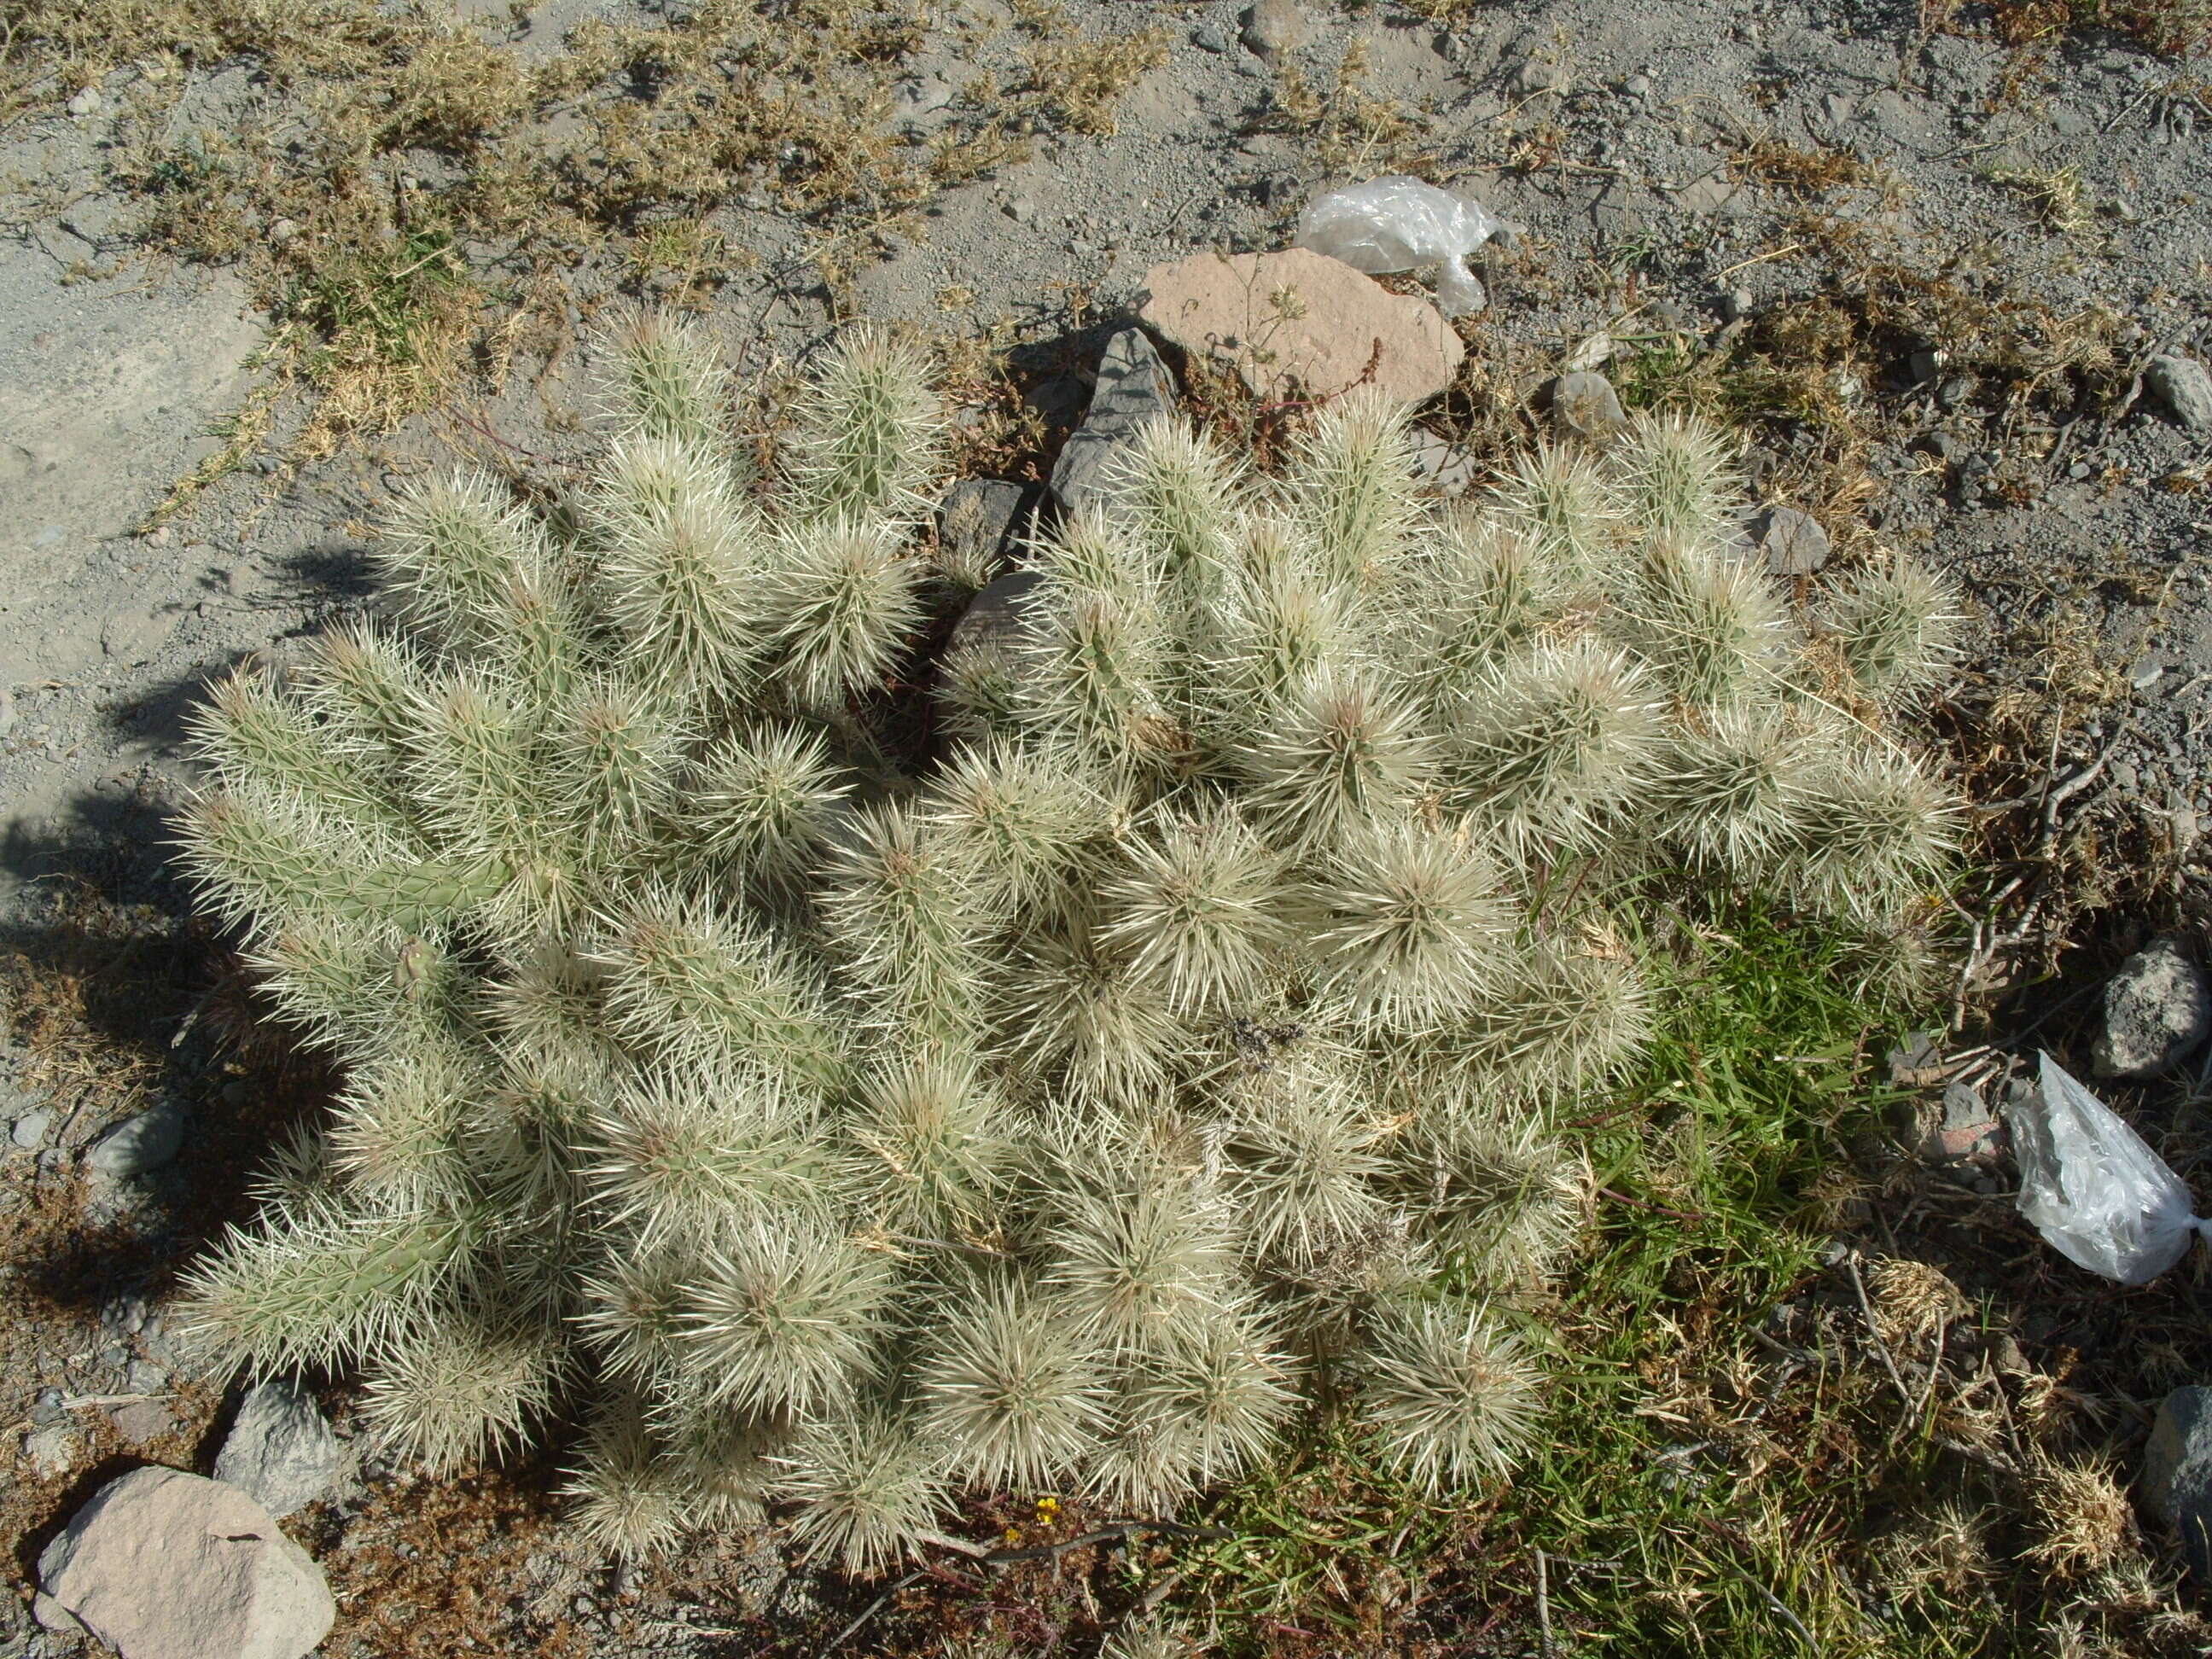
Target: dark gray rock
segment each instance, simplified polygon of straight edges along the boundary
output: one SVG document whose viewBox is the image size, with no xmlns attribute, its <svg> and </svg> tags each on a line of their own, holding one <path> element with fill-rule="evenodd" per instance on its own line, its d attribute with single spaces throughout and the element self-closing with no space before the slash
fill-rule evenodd
<svg viewBox="0 0 2212 1659">
<path fill-rule="evenodd" d="M 1944 1090 L 1942 1123 L 1931 1133 L 1923 1147 L 1923 1156 L 1940 1163 L 1982 1164 L 1993 1161 L 2009 1141 L 2006 1127 L 1997 1119 L 1977 1088 L 1954 1079 Z"/>
<path fill-rule="evenodd" d="M 348 1453 L 312 1399 L 294 1382 L 281 1380 L 258 1383 L 246 1393 L 215 1464 L 215 1477 L 244 1490 L 271 1515 L 282 1518 L 327 1493 L 345 1467 Z"/>
<path fill-rule="evenodd" d="M 1216 54 L 1225 53 L 1230 48 L 1231 43 L 1226 34 L 1219 28 L 1210 23 L 1202 23 L 1192 30 L 1190 36 L 1191 43 L 1201 50 Z"/>
<path fill-rule="evenodd" d="M 2167 936 L 2156 939 L 2129 958 L 2106 986 L 2105 1028 L 2093 1048 L 2095 1073 L 2101 1078 L 2141 1079 L 2154 1076 L 2182 1060 L 2212 1032 L 2212 997 L 2191 947 L 2180 938 Z"/>
<path fill-rule="evenodd" d="M 2191 1386 L 2174 1390 L 2162 1401 L 2144 1450 L 2138 1488 L 2144 1509 L 2160 1522 L 2178 1534 L 2191 1569 L 2201 1578 L 2212 1579 L 2212 1387 Z"/>
<path fill-rule="evenodd" d="M 1767 513 L 1759 543 L 1770 574 L 1791 576 L 1813 574 L 1823 568 L 1830 557 L 1831 540 L 1821 524 L 1800 509 L 1779 505 Z"/>
<path fill-rule="evenodd" d="M 946 494 L 939 511 L 939 531 L 944 567 L 950 572 L 972 572 L 988 577 L 1013 540 L 1027 530 L 1035 494 L 1030 486 L 999 479 L 964 479 L 955 483 Z"/>
<path fill-rule="evenodd" d="M 1626 428 L 1626 416 L 1615 390 L 1607 377 L 1593 370 L 1564 374 L 1553 384 L 1552 409 L 1554 422 L 1563 433 L 1602 447 Z"/>
<path fill-rule="evenodd" d="M 1175 380 L 1148 337 L 1137 329 L 1127 329 L 1111 337 L 1103 355 L 1090 407 L 1082 423 L 1067 440 L 1052 472 L 1051 489 L 1067 513 L 1112 508 L 1114 494 L 1107 478 L 1117 453 L 1151 421 L 1171 416 L 1178 407 Z"/>
<path fill-rule="evenodd" d="M 1018 641 L 1022 614 L 1027 601 L 1043 579 L 1038 571 L 1024 568 L 1003 574 L 978 592 L 954 628 L 947 646 L 948 653 L 1011 646 Z"/>
<path fill-rule="evenodd" d="M 2166 354 L 2153 359 L 2143 372 L 2145 383 L 2167 406 L 2182 424 L 2193 429 L 2212 430 L 2212 375 L 2203 363 L 2188 357 Z"/>
<path fill-rule="evenodd" d="M 123 1121 L 104 1133 L 86 1156 L 87 1167 L 98 1174 L 118 1180 L 161 1168 L 173 1159 L 181 1147 L 185 1122 L 185 1109 L 181 1103 L 172 1098 Z"/>
</svg>

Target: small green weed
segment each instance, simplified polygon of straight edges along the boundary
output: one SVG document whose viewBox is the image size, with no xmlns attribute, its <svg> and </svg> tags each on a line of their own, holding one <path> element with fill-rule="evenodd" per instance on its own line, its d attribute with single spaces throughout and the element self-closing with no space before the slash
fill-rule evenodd
<svg viewBox="0 0 2212 1659">
<path fill-rule="evenodd" d="M 295 283 L 278 313 L 280 322 L 299 325 L 320 343 L 304 364 L 305 377 L 325 394 L 314 419 L 328 431 L 383 428 L 435 404 L 453 385 L 459 348 L 466 337 L 480 296 L 448 231 L 420 228 L 379 246 L 341 252 Z"/>
</svg>

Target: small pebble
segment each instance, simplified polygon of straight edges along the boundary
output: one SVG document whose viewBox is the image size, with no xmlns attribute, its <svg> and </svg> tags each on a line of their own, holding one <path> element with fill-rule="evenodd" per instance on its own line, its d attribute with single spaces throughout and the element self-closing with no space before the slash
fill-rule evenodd
<svg viewBox="0 0 2212 1659">
<path fill-rule="evenodd" d="M 2145 369 L 2144 380 L 2185 427 L 2212 431 L 2212 371 L 2193 358 L 2175 355 L 2163 355 L 2154 358 Z"/>
<path fill-rule="evenodd" d="M 22 1452 L 38 1479 L 47 1479 L 64 1473 L 74 1466 L 82 1449 L 82 1443 L 73 1425 L 64 1421 L 34 1429 L 22 1437 Z"/>
<path fill-rule="evenodd" d="M 1025 196 L 1016 196 L 1006 203 L 1003 211 L 1017 223 L 1028 224 L 1036 218 L 1036 210 L 1035 202 Z"/>
<path fill-rule="evenodd" d="M 2160 664 L 2147 659 L 2137 662 L 2130 668 L 2129 676 L 2130 684 L 2138 690 L 2147 690 L 2156 684 L 2165 672 Z"/>
<path fill-rule="evenodd" d="M 1562 66 L 1532 58 L 1520 64 L 1514 73 L 1513 84 L 1523 95 L 1532 95 L 1548 91 L 1563 91 L 1569 77 Z"/>
<path fill-rule="evenodd" d="M 288 217 L 283 217 L 273 222 L 269 227 L 268 238 L 273 245 L 281 246 L 297 238 L 301 228 L 295 221 Z"/>
<path fill-rule="evenodd" d="M 1210 23 L 1203 23 L 1192 31 L 1190 40 L 1194 46 L 1210 53 L 1221 54 L 1229 51 L 1231 44 L 1227 36 L 1220 28 Z"/>
<path fill-rule="evenodd" d="M 102 99 L 99 90 L 87 87 L 70 99 L 67 105 L 68 112 L 74 117 L 86 117 L 98 112 L 102 106 Z"/>
<path fill-rule="evenodd" d="M 1247 49 L 1263 61 L 1272 64 L 1284 54 L 1305 46 L 1310 37 L 1312 25 L 1297 0 L 1255 0 L 1243 14 L 1241 38 Z"/>
<path fill-rule="evenodd" d="M 2089 478 L 2094 470 L 2087 461 L 2077 461 L 2069 466 L 2068 473 L 2069 479 L 2079 481 Z"/>
<path fill-rule="evenodd" d="M 1721 309 L 1723 319 L 1729 322 L 1740 321 L 1751 314 L 1754 303 L 1753 296 L 1747 289 L 1737 288 L 1728 291 L 1722 298 Z"/>
<path fill-rule="evenodd" d="M 1630 98 L 1640 100 L 1648 98 L 1653 90 L 1653 83 L 1650 76 L 1640 72 L 1629 76 L 1622 84 L 1622 92 Z"/>
</svg>

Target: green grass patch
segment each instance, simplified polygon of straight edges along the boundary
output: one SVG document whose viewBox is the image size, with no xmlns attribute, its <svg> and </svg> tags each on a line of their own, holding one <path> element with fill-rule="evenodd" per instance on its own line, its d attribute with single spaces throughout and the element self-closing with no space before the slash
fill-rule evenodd
<svg viewBox="0 0 2212 1659">
<path fill-rule="evenodd" d="M 1681 929 L 1659 966 L 1668 1013 L 1638 1075 L 1583 1119 L 1599 1207 L 1593 1245 L 1565 1285 L 1556 1316 L 1564 1374 L 1541 1448 L 1502 1489 L 1467 1504 L 1438 1504 L 1388 1476 L 1352 1436 L 1337 1429 L 1225 1494 L 1204 1517 L 1236 1537 L 1182 1554 L 1176 1602 L 1220 1630 L 1226 1656 L 1401 1650 L 1425 1638 L 1448 1643 L 1437 1650 L 1514 1651 L 1749 1656 L 1978 1650 L 1968 1644 L 1883 1648 L 1841 1577 L 1846 1543 L 1869 1525 L 1881 1483 L 1913 1480 L 1936 1454 L 1925 1433 L 1885 1446 L 1880 1467 L 1866 1465 L 1868 1375 L 1819 1376 L 1761 1348 L 1757 1335 L 1775 1308 L 1826 1273 L 1821 1253 L 1852 1189 L 1850 1140 L 1891 1103 L 1874 1078 L 1905 1012 L 1852 994 L 1844 942 L 1749 909 Z M 1788 1400 L 1767 1392 L 1786 1364 Z"/>
</svg>

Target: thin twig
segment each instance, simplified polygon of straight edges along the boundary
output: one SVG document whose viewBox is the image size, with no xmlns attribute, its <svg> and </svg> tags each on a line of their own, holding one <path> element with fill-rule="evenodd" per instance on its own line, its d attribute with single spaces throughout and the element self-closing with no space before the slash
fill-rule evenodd
<svg viewBox="0 0 2212 1659">
<path fill-rule="evenodd" d="M 1147 1590 L 1139 1604 L 1139 1613 L 1143 1615 L 1150 1615 L 1186 1577 L 1182 1569 L 1177 1569 L 1167 1574 Z"/>
<path fill-rule="evenodd" d="M 998 1260 L 1012 1261 L 1018 1259 L 1011 1253 L 969 1241 L 939 1239 L 885 1231 L 881 1236 L 890 1242 L 918 1247 L 951 1250 L 963 1250 Z"/>
<path fill-rule="evenodd" d="M 1705 1212 L 1684 1211 L 1627 1195 L 1608 1187 L 1601 1187 L 1596 1189 L 1601 1196 L 1638 1208 L 1660 1213 L 1686 1221 L 1699 1222 L 1710 1221 L 1712 1218 Z"/>
<path fill-rule="evenodd" d="M 1232 1530 L 1158 1520 L 1131 1520 L 1108 1523 L 1104 1527 L 1057 1543 L 994 1549 L 934 1532 L 920 1534 L 921 1541 L 936 1544 L 988 1565 L 1039 1559 L 1056 1559 L 1073 1551 L 1105 1542 L 1125 1542 L 1135 1533 L 1151 1531 L 1212 1540 L 1227 1540 L 1237 1536 Z"/>
<path fill-rule="evenodd" d="M 1731 1570 L 1758 1594 L 1817 1658 L 1823 1650 L 1798 1616 L 1761 1580 L 1730 1555 L 1720 1557 L 1721 1563 Z M 1711 1519 L 1701 1516 L 1698 1522 L 1706 1530 L 1729 1546 L 1732 1551 L 1748 1547 L 1736 1536 Z"/>
<path fill-rule="evenodd" d="M 1948 1334 L 1948 1324 L 1938 1323 L 1936 1352 L 1930 1364 L 1928 1382 L 1910 1421 L 1915 1425 L 1924 1420 L 1941 1376 Z M 1900 1437 L 1906 1425 L 1901 1422 L 1891 1437 L 1892 1443 Z"/>
<path fill-rule="evenodd" d="M 1914 1408 L 1914 1399 L 1904 1382 L 1895 1363 L 1881 1335 L 1871 1304 L 1858 1267 L 1858 1253 L 1853 1249 L 1844 1259 L 1868 1326 L 1870 1340 L 1902 1402 L 1909 1412 Z"/>
<path fill-rule="evenodd" d="M 891 1585 L 830 1640 L 827 1646 L 831 1651 L 840 1647 L 867 1623 L 869 1620 L 902 1590 L 925 1576 L 927 1569 L 915 1570 Z"/>
<path fill-rule="evenodd" d="M 1555 1659 L 1557 1650 L 1551 1621 L 1548 1601 L 1548 1574 L 1546 1552 L 1540 1548 L 1534 1551 L 1536 1577 L 1536 1602 L 1540 1629 L 1540 1638 L 1543 1659 Z"/>
</svg>

